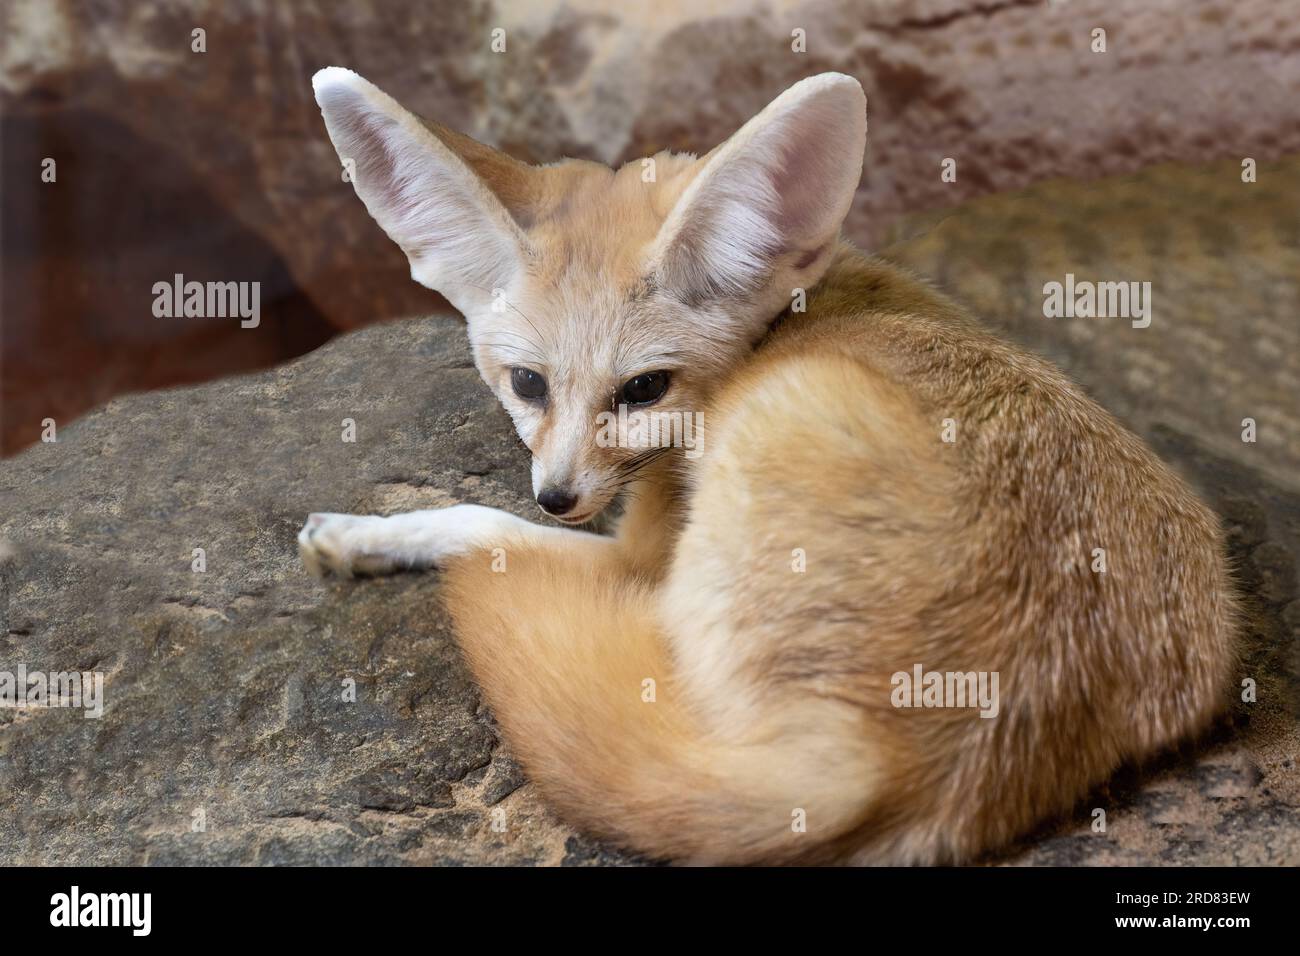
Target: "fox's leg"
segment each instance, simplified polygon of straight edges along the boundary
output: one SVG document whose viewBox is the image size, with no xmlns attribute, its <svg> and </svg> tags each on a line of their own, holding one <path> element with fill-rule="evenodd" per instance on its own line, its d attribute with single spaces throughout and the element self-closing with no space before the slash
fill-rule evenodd
<svg viewBox="0 0 1300 956">
<path fill-rule="evenodd" d="M 305 567 L 318 577 L 330 572 L 343 577 L 355 574 L 373 575 L 434 567 L 451 558 L 479 550 L 489 550 L 527 543 L 530 547 L 560 544 L 601 550 L 614 546 L 612 539 L 582 531 L 537 525 L 498 509 L 468 504 L 433 510 L 424 510 L 388 516 L 336 514 L 311 514 L 298 536 L 300 552 Z"/>
</svg>

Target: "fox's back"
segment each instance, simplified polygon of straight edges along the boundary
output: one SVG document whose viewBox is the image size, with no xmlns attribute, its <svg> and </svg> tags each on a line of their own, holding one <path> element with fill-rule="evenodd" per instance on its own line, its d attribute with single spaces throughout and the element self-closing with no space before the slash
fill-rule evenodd
<svg viewBox="0 0 1300 956">
<path fill-rule="evenodd" d="M 787 314 L 716 403 L 683 547 L 689 555 L 708 538 L 731 533 L 737 563 L 725 612 L 732 620 L 730 670 L 793 702 L 828 697 L 851 702 L 862 714 L 861 731 L 877 749 L 881 777 L 871 811 L 842 841 L 849 855 L 871 834 L 866 859 L 960 857 L 977 845 L 1001 842 L 1045 813 L 1060 812 L 1120 764 L 1202 730 L 1222 704 L 1233 660 L 1233 593 L 1216 519 L 1152 453 L 1049 364 L 983 333 L 951 302 L 911 276 L 845 248 L 809 298 L 805 312 Z M 921 671 L 998 673 L 1001 700 L 995 720 L 970 709 L 916 710 L 896 707 L 890 675 Z M 708 610 L 685 596 L 702 583 L 683 574 L 672 581 L 672 598 L 699 615 Z M 679 646 L 678 652 L 702 672 L 705 649 Z"/>
</svg>

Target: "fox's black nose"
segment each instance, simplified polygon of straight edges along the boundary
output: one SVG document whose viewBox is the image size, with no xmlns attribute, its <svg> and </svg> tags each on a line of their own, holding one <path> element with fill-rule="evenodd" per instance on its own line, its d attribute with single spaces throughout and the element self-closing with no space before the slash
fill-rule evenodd
<svg viewBox="0 0 1300 956">
<path fill-rule="evenodd" d="M 537 501 L 543 510 L 552 515 L 563 515 L 573 510 L 578 500 L 577 496 L 562 490 L 551 488 L 546 488 L 537 495 Z"/>
</svg>

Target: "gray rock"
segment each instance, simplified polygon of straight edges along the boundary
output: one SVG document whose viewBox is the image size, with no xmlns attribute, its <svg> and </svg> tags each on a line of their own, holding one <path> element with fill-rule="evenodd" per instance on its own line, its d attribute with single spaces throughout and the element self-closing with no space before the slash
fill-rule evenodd
<svg viewBox="0 0 1300 956">
<path fill-rule="evenodd" d="M 294 535 L 310 510 L 393 511 L 469 500 L 535 514 L 513 430 L 471 366 L 460 319 L 437 317 L 378 326 L 342 339 L 285 368 L 210 386 L 119 399 L 3 466 L 0 491 L 9 505 L 0 531 L 16 552 L 4 566 L 6 636 L 0 647 L 0 669 L 98 670 L 107 674 L 105 715 L 94 721 L 71 709 L 0 710 L 0 858 L 8 862 L 175 863 L 543 863 L 563 860 L 569 833 L 552 820 L 501 750 L 498 734 L 454 648 L 432 574 L 321 585 L 300 569 Z M 356 443 L 341 442 L 343 418 L 356 421 Z M 205 549 L 206 572 L 192 571 L 193 548 Z M 355 681 L 355 702 L 345 701 L 346 681 Z M 192 832 L 199 810 L 206 829 Z"/>
<path fill-rule="evenodd" d="M 439 316 L 367 327 L 279 369 L 214 384 L 119 398 L 0 466 L 1 534 L 12 554 L 0 564 L 0 669 L 98 670 L 107 674 L 105 715 L 94 721 L 71 709 L 0 710 L 0 860 L 8 863 L 233 864 L 618 864 L 644 861 L 591 841 L 556 821 L 510 759 L 452 640 L 434 573 L 321 584 L 300 569 L 294 536 L 309 511 L 389 512 L 475 501 L 534 518 L 525 459 L 507 419 L 472 369 L 459 318 Z M 1300 863 L 1297 677 L 1300 618 L 1295 585 L 1300 519 L 1294 423 L 1276 420 L 1278 378 L 1296 375 L 1296 352 L 1270 357 L 1266 381 L 1256 352 L 1241 346 L 1235 310 L 1247 303 L 1254 334 L 1283 341 L 1294 334 L 1296 236 L 1216 253 L 1213 269 L 1252 276 L 1252 288 L 1192 281 L 1205 269 L 1182 254 L 1127 260 L 1123 236 L 1175 234 L 1207 204 L 1172 187 L 1186 179 L 1176 170 L 1139 184 L 1147 202 L 1137 223 L 1115 217 L 1134 208 L 1133 182 L 1055 187 L 965 208 L 935 227 L 913 222 L 890 256 L 931 276 L 972 305 L 985 322 L 1058 360 L 1201 488 L 1231 528 L 1233 556 L 1250 597 L 1242 676 L 1257 682 L 1258 702 L 1241 702 L 1207 738 L 1141 768 L 1127 768 L 1062 821 L 1052 822 L 991 861 L 1023 864 Z M 1159 282 L 1161 313 L 1148 332 L 1043 320 L 1032 287 L 1057 267 Z M 1236 422 L 1253 411 L 1267 426 L 1257 447 L 1239 442 Z M 1223 228 L 1254 223 L 1255 205 L 1223 201 Z M 1231 383 L 1241 404 L 1227 403 L 1209 381 Z M 1295 202 L 1295 190 L 1269 198 L 1270 211 Z M 340 440 L 345 417 L 356 422 L 356 443 Z M 1092 831 L 1093 808 L 1106 810 L 1106 832 Z M 194 548 L 205 549 L 206 571 L 192 571 Z M 1063 234 L 1076 248 L 1059 260 Z"/>
</svg>

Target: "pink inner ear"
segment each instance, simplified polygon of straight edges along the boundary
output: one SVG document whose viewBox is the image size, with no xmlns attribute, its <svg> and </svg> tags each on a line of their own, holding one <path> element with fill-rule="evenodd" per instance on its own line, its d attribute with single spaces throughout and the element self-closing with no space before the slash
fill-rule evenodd
<svg viewBox="0 0 1300 956">
<path fill-rule="evenodd" d="M 811 264 L 827 239 L 826 232 L 839 229 L 845 190 L 856 190 L 857 181 L 849 182 L 849 177 L 859 169 L 860 147 L 856 144 L 853 126 L 844 122 L 846 105 L 845 98 L 828 92 L 796 107 L 761 131 L 753 145 L 775 154 L 775 160 L 767 164 L 771 186 L 778 199 L 774 214 L 774 224 L 781 239 L 781 252 L 812 248 L 807 264 Z"/>
<path fill-rule="evenodd" d="M 826 252 L 829 244 L 823 244 L 805 252 L 794 264 L 794 268 L 801 271 L 809 267 Z"/>
<path fill-rule="evenodd" d="M 743 129 L 733 148 L 720 151 L 702 175 L 707 176 L 684 209 L 673 245 L 665 255 L 666 279 L 692 298 L 752 293 L 767 281 L 783 256 L 795 269 L 811 268 L 835 239 L 860 177 L 865 118 L 854 115 L 862 108 L 862 93 L 856 86 L 838 85 L 811 92 L 771 117 L 761 116 L 747 141 Z"/>
<path fill-rule="evenodd" d="M 506 227 L 508 216 L 473 172 L 423 124 L 394 104 L 344 83 L 319 87 L 317 96 L 339 155 L 355 161 L 354 187 L 376 221 L 410 258 L 414 279 L 441 292 L 457 305 L 479 301 L 495 287 L 507 285 L 517 265 L 520 250 Z"/>
<path fill-rule="evenodd" d="M 345 150 L 361 170 L 363 163 L 376 182 L 393 179 L 392 159 L 380 145 L 385 140 L 385 126 L 392 127 L 393 121 L 371 108 L 362 91 L 340 84 L 325 87 L 317 93 L 319 104 L 335 136 L 342 141 L 335 144 L 341 152 Z"/>
<path fill-rule="evenodd" d="M 325 87 L 317 93 L 320 105 L 336 140 L 336 147 L 342 156 L 352 159 L 355 165 L 354 185 L 377 220 L 409 254 L 421 251 L 419 241 L 410 237 L 400 239 L 391 231 L 399 226 L 404 210 L 400 201 L 402 178 L 411 176 L 411 170 L 400 170 L 400 159 L 390 144 L 391 136 L 398 131 L 398 124 L 393 118 L 375 110 L 362 91 L 341 84 Z"/>
</svg>

